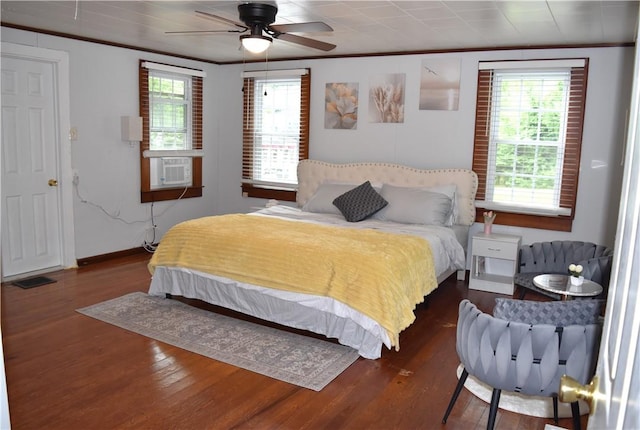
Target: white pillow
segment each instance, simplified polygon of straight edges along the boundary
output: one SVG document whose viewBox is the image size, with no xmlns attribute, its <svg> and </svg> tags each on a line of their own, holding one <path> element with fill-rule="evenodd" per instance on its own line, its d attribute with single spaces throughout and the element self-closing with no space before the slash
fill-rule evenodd
<svg viewBox="0 0 640 430">
<path fill-rule="evenodd" d="M 440 192 L 436 192 L 431 189 L 408 187 L 398 187 L 385 184 L 380 193 L 383 198 L 388 201 L 388 205 L 372 216 L 381 220 L 412 224 L 439 225 L 447 225 L 451 217 L 452 207 L 452 199 L 447 195 Z"/>
<path fill-rule="evenodd" d="M 340 210 L 332 203 L 336 198 L 344 193 L 353 189 L 362 184 L 360 183 L 332 182 L 327 182 L 319 185 L 319 186 L 311 198 L 303 205 L 302 209 L 303 211 L 319 213 L 332 213 L 341 215 Z M 383 183 L 370 182 L 371 184 L 376 191 L 380 192 Z"/>
<path fill-rule="evenodd" d="M 312 197 L 303 205 L 302 210 L 304 211 L 318 213 L 331 213 L 341 215 L 340 210 L 332 203 L 337 197 L 358 186 L 358 184 L 332 183 L 322 183 L 318 188 Z"/>
<path fill-rule="evenodd" d="M 459 212 L 457 200 L 457 187 L 454 183 L 449 185 L 443 185 L 431 187 L 426 188 L 427 190 L 447 195 L 452 201 L 452 206 L 450 216 L 445 225 L 450 226 L 457 224 L 458 216 Z"/>
</svg>

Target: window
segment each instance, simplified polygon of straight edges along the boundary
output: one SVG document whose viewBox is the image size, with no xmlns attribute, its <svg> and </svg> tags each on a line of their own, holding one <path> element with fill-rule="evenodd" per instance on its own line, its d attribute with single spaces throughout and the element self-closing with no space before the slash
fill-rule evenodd
<svg viewBox="0 0 640 430">
<path fill-rule="evenodd" d="M 568 60 L 518 61 L 480 63 L 479 69 L 473 164 L 473 169 L 479 177 L 476 220 L 482 222 L 482 212 L 489 209 L 499 211 L 501 223 L 517 226 L 570 231 L 574 219 L 579 170 L 587 76 L 587 59 Z"/>
<path fill-rule="evenodd" d="M 243 146 L 242 187 L 243 195 L 250 197 L 271 198 L 287 201 L 295 201 L 297 184 L 297 167 L 299 160 L 308 158 L 310 69 L 299 70 L 282 70 L 244 73 L 243 98 L 244 111 L 243 116 Z"/>
<path fill-rule="evenodd" d="M 140 146 L 141 174 L 141 202 L 149 202 L 202 196 L 202 89 L 204 72 L 196 70 L 148 62 L 140 60 L 140 114 L 143 119 L 143 140 Z"/>
</svg>

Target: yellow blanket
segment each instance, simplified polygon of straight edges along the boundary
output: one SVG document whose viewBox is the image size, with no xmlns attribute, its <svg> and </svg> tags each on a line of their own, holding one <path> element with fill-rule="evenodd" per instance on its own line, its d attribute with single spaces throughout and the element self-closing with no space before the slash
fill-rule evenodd
<svg viewBox="0 0 640 430">
<path fill-rule="evenodd" d="M 348 305 L 373 319 L 386 329 L 393 346 L 399 347 L 399 333 L 415 320 L 414 309 L 437 285 L 431 249 L 428 242 L 421 238 L 366 229 L 354 229 L 321 225 L 253 215 L 234 214 L 201 218 L 181 223 L 168 230 L 148 265 L 151 273 L 159 266 L 188 268 L 251 284 L 278 289 L 331 297 Z"/>
</svg>

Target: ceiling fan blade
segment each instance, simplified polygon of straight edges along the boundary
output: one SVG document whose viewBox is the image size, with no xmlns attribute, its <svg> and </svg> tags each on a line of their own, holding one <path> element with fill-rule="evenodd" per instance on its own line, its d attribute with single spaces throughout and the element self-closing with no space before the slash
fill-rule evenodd
<svg viewBox="0 0 640 430">
<path fill-rule="evenodd" d="M 289 42 L 324 51 L 329 51 L 335 48 L 336 45 L 300 36 L 287 33 L 275 33 L 273 36 L 278 39 L 284 40 Z"/>
<path fill-rule="evenodd" d="M 246 31 L 246 30 L 203 30 L 181 31 L 168 31 L 164 34 L 171 35 L 187 35 L 208 34 L 231 33 L 242 33 Z"/>
<path fill-rule="evenodd" d="M 303 23 L 298 23 L 282 24 L 270 25 L 270 27 L 277 32 L 284 33 L 312 32 L 331 32 L 334 30 L 329 25 L 323 22 L 307 22 Z"/>
<path fill-rule="evenodd" d="M 220 16 L 201 11 L 196 10 L 195 13 L 200 16 L 204 18 L 211 19 L 227 23 L 234 26 L 241 28 L 245 30 L 249 28 L 245 25 L 240 23 Z"/>
</svg>

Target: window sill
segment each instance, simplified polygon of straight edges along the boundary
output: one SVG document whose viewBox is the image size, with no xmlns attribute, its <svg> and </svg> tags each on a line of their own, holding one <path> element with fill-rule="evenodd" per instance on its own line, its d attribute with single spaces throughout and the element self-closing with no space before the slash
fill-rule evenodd
<svg viewBox="0 0 640 430">
<path fill-rule="evenodd" d="M 192 186 L 185 191 L 185 187 L 153 190 L 151 191 L 141 191 L 141 203 L 148 203 L 162 201 L 175 200 L 187 198 L 202 197 L 202 187 Z"/>
<path fill-rule="evenodd" d="M 494 224 L 549 230 L 571 232 L 573 219 L 567 216 L 557 216 L 535 215 L 505 212 L 498 212 Z M 484 222 L 483 214 L 486 210 L 482 208 L 476 208 L 476 214 L 475 221 L 480 223 Z"/>
<path fill-rule="evenodd" d="M 482 208 L 486 211 L 491 211 L 503 213 L 504 212 L 508 213 L 521 214 L 535 216 L 551 217 L 562 216 L 567 217 L 571 215 L 571 209 L 567 208 L 559 208 L 555 209 L 549 208 L 538 208 L 523 206 L 503 204 L 478 200 L 476 200 L 474 205 L 478 208 Z"/>
<path fill-rule="evenodd" d="M 494 224 L 508 225 L 516 227 L 520 227 L 535 228 L 544 230 L 567 231 L 571 231 L 573 221 L 570 217 L 564 216 L 529 215 L 506 212 L 499 212 Z M 481 208 L 476 208 L 476 222 L 484 223 L 484 218 L 483 214 L 485 210 Z"/>
<path fill-rule="evenodd" d="M 200 149 L 186 150 L 149 150 L 147 149 L 142 152 L 144 158 L 156 158 L 175 157 L 200 158 L 204 157 L 204 151 Z"/>
<path fill-rule="evenodd" d="M 296 202 L 297 191 L 292 190 L 274 189 L 270 188 L 258 187 L 254 185 L 248 184 L 242 184 L 242 191 L 243 197 L 248 197 L 268 199 L 274 199 L 282 201 Z"/>
</svg>

